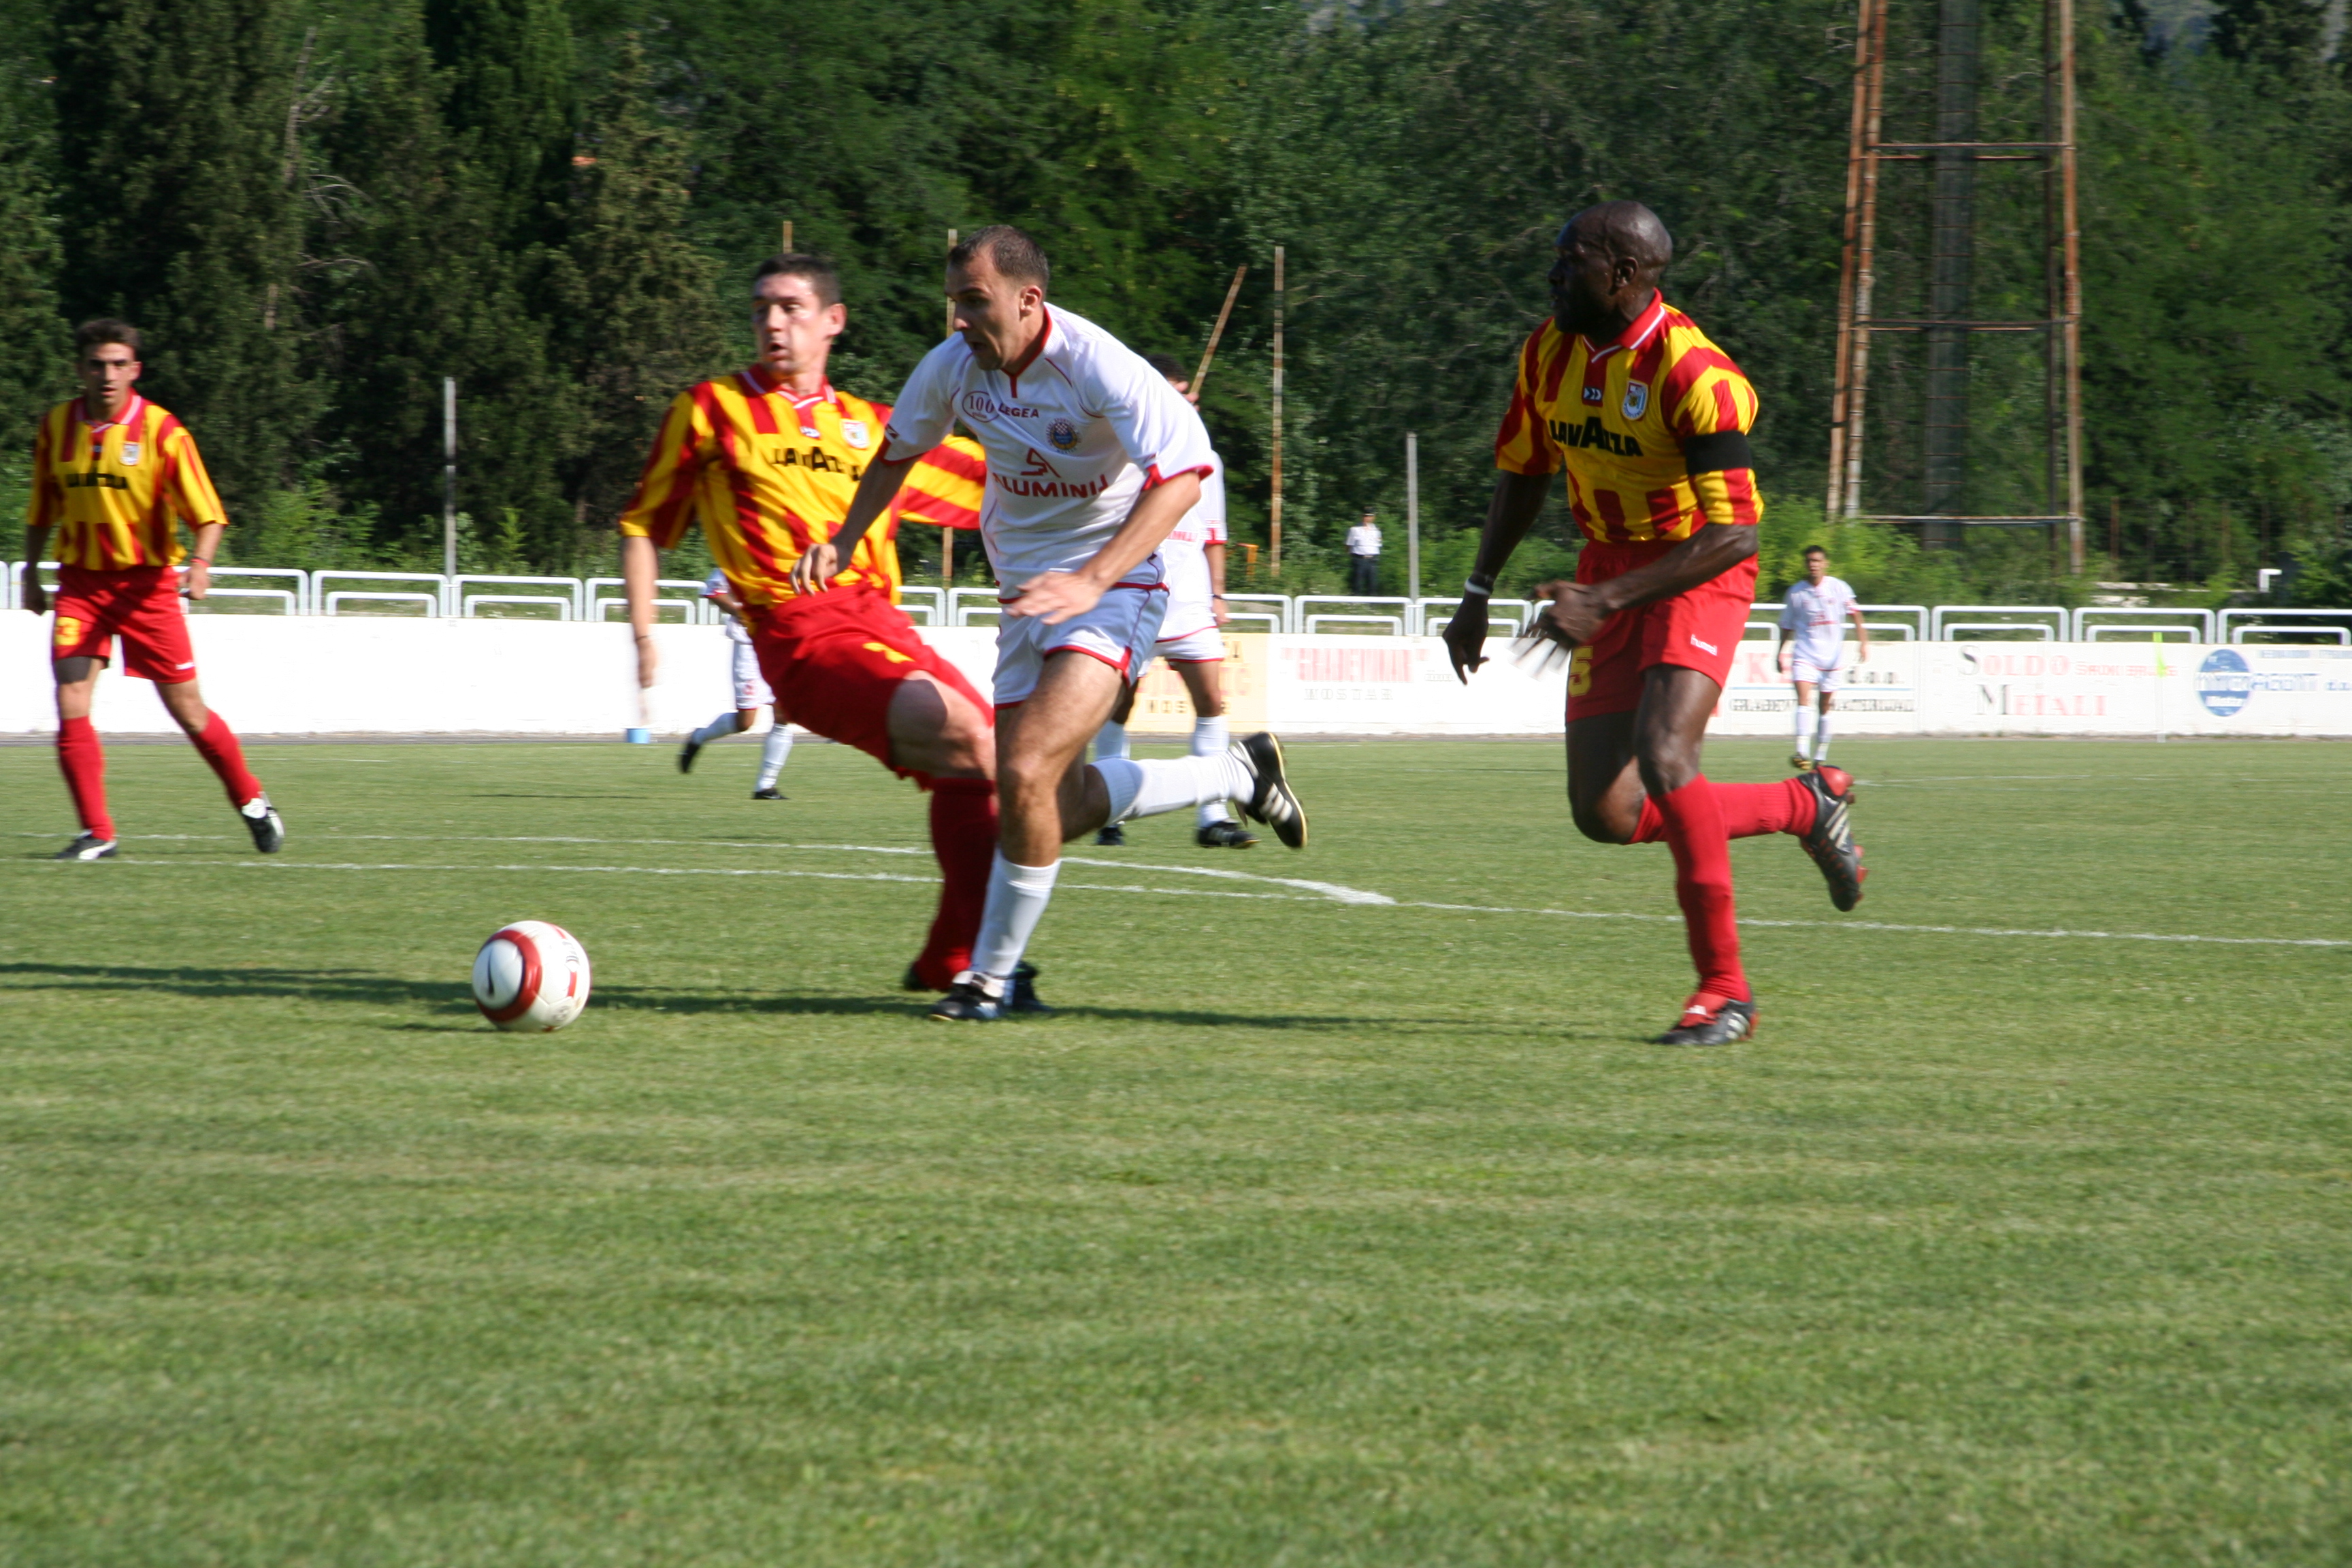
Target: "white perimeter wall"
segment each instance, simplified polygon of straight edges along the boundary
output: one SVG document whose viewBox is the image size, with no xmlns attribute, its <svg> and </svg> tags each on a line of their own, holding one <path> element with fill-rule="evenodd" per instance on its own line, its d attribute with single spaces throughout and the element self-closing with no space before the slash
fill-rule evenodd
<svg viewBox="0 0 2352 1568">
<path fill-rule="evenodd" d="M 626 626 L 483 620 L 194 616 L 190 622 L 207 698 L 243 733 L 614 733 L 643 721 L 663 735 L 695 728 L 730 704 L 728 645 L 720 627 L 671 626 L 656 628 L 664 671 L 641 720 Z M 1880 642 L 1840 700 L 1840 733 L 2301 735 L 2352 737 L 2352 648 L 2315 646 Z M 1252 636 L 1236 637 L 1229 678 L 1236 722 L 1296 733 L 1558 734 L 1566 671 L 1528 672 L 1511 662 L 1509 643 L 1489 643 L 1490 661 L 1465 688 L 1455 682 L 1436 638 Z M 54 729 L 45 618 L 14 611 L 0 616 L 0 732 L 41 734 Z M 1744 644 L 1712 729 L 1719 734 L 1786 734 L 1790 690 L 1774 674 L 1769 643 Z M 101 680 L 96 723 L 115 733 L 163 732 L 172 728 L 148 684 L 111 671 Z M 925 634 L 985 692 L 992 662 L 993 630 L 970 627 Z M 1175 733 L 1190 724 L 1164 668 L 1149 683 L 1137 729 Z"/>
</svg>

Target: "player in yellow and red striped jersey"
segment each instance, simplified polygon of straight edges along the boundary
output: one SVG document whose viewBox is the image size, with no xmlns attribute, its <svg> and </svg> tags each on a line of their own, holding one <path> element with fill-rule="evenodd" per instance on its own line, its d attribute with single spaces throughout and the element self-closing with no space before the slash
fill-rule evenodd
<svg viewBox="0 0 2352 1568">
<path fill-rule="evenodd" d="M 209 570 L 226 522 L 224 510 L 191 435 L 176 417 L 139 395 L 141 334 L 125 321 L 103 319 L 84 323 L 76 332 L 77 369 L 85 392 L 46 414 L 36 435 L 25 548 L 33 564 L 53 550 L 59 567 L 51 652 L 59 718 L 58 757 L 84 831 L 55 858 L 84 861 L 115 858 L 118 845 L 105 795 L 103 752 L 90 720 L 99 670 L 110 661 L 119 637 L 128 674 L 154 682 L 163 704 L 220 779 L 260 851 L 275 852 L 284 842 L 284 824 L 245 763 L 237 737 L 203 699 L 180 597 L 202 600 L 209 591 Z M 23 605 L 37 616 L 52 607 L 36 564 L 26 565 Z M 192 560 L 178 536 L 177 524 L 186 523 L 196 544 Z M 184 590 L 176 568 L 188 560 Z"/>
<path fill-rule="evenodd" d="M 815 256 L 785 253 L 762 263 L 752 279 L 752 323 L 761 358 L 750 367 L 694 385 L 673 400 L 637 489 L 622 517 L 623 563 L 642 684 L 652 685 L 657 668 L 651 631 L 658 556 L 698 523 L 732 593 L 774 700 L 775 718 L 862 750 L 930 793 L 930 833 L 944 880 L 928 942 L 906 976 L 909 988 L 942 990 L 970 963 L 996 846 L 993 710 L 952 665 L 930 648 L 896 603 L 900 576 L 895 543 L 898 511 L 860 540 L 835 593 L 803 596 L 791 584 L 792 566 L 810 546 L 831 538 L 882 439 L 890 409 L 835 389 L 825 376 L 831 346 L 847 320 L 834 265 Z M 927 495 L 956 495 L 977 448 L 939 447 L 909 471 Z M 697 742 L 689 740 L 679 764 L 690 768 Z"/>
<path fill-rule="evenodd" d="M 1461 678 L 1482 663 L 1493 582 L 1538 515 L 1556 473 L 1565 470 L 1570 511 L 1585 536 L 1574 583 L 1544 584 L 1536 633 L 1570 649 L 1566 724 L 1570 798 L 1579 830 L 1600 842 L 1669 844 L 1699 986 L 1663 1044 L 1716 1045 L 1748 1037 L 1755 1027 L 1755 1000 L 1740 963 L 1727 847 L 1728 839 L 1774 831 L 1798 835 L 1824 874 L 1837 909 L 1859 902 L 1864 870 L 1848 826 L 1851 778 L 1833 767 L 1774 784 L 1716 784 L 1699 770 L 1703 739 L 1752 606 L 1761 507 L 1748 437 L 1759 410 L 1755 391 L 1736 363 L 1658 292 L 1657 281 L 1672 257 L 1672 241 L 1654 213 L 1624 200 L 1581 210 L 1559 230 L 1549 280 L 1555 313 L 1523 345 L 1514 393 L 1496 443 L 1498 477 L 1466 595 L 1444 637 Z"/>
</svg>

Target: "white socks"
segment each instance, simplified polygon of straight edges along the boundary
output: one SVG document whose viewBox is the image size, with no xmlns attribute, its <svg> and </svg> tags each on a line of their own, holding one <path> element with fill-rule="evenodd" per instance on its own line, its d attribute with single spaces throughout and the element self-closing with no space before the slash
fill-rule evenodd
<svg viewBox="0 0 2352 1568">
<path fill-rule="evenodd" d="M 1107 721 L 1098 731 L 1094 743 L 1094 755 L 1097 762 L 1107 760 L 1125 760 L 1129 755 L 1127 730 L 1124 724 Z"/>
<path fill-rule="evenodd" d="M 1817 736 L 1812 753 L 1813 760 L 1818 763 L 1826 761 L 1830 745 L 1831 734 L 1831 716 L 1828 711 L 1819 713 Z"/>
<path fill-rule="evenodd" d="M 1227 721 L 1222 715 L 1215 717 L 1197 717 L 1192 737 L 1190 753 L 1195 757 L 1223 754 L 1227 750 L 1229 742 Z M 1221 799 L 1200 804 L 1197 820 L 1197 826 L 1207 826 L 1229 819 L 1230 814 L 1226 801 Z"/>
<path fill-rule="evenodd" d="M 1801 700 L 1794 709 L 1795 725 L 1795 747 L 1798 756 L 1810 758 L 1812 754 L 1812 743 L 1816 727 L 1817 712 L 1813 706 Z"/>
<path fill-rule="evenodd" d="M 982 925 L 973 947 L 973 972 L 999 983 L 992 989 L 1001 995 L 1049 902 L 1060 864 L 1032 868 L 1010 863 L 999 849 L 993 858 Z"/>
<path fill-rule="evenodd" d="M 691 739 L 697 745 L 708 745 L 738 733 L 736 710 L 729 710 L 693 733 Z"/>
<path fill-rule="evenodd" d="M 1109 824 L 1234 799 L 1247 799 L 1254 791 L 1255 778 L 1243 760 L 1228 751 L 1211 755 L 1150 761 L 1114 760 L 1093 764 L 1108 787 L 1110 802 Z"/>
<path fill-rule="evenodd" d="M 773 788 L 787 763 L 793 742 L 793 734 L 784 723 L 776 722 L 764 739 L 761 767 L 756 787 L 762 789 Z"/>
</svg>

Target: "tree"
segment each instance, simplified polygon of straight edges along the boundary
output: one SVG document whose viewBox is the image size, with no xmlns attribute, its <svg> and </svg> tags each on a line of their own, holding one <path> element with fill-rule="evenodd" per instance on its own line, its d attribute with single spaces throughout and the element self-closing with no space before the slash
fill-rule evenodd
<svg viewBox="0 0 2352 1568">
<path fill-rule="evenodd" d="M 0 444 L 8 460 L 21 459 L 30 426 L 40 411 L 69 392 L 68 345 L 56 289 L 61 254 L 49 176 L 52 152 L 41 104 L 14 73 L 0 88 Z"/>
<path fill-rule="evenodd" d="M 112 313 L 135 321 L 146 336 L 147 390 L 182 416 L 200 440 L 233 517 L 286 482 L 310 444 L 312 399 L 300 366 L 303 313 L 294 53 L 287 35 L 286 0 L 98 0 L 62 10 L 54 54 L 63 183 L 58 197 L 67 255 L 59 292 L 74 318 Z"/>
<path fill-rule="evenodd" d="M 426 0 L 423 15 L 425 41 L 449 84 L 443 110 L 460 157 L 487 191 L 499 245 L 509 249 L 560 245 L 576 110 L 575 62 L 571 28 L 561 0 Z"/>
<path fill-rule="evenodd" d="M 638 34 L 625 34 L 604 92 L 591 108 L 579 143 L 568 216 L 568 237 L 558 273 L 555 346 L 578 393 L 584 440 L 565 475 L 579 520 L 608 524 L 625 502 L 668 401 L 677 391 L 719 368 L 728 354 L 715 260 L 689 240 L 686 228 L 690 201 L 688 138 L 666 121 L 653 101 L 651 74 Z"/>
</svg>

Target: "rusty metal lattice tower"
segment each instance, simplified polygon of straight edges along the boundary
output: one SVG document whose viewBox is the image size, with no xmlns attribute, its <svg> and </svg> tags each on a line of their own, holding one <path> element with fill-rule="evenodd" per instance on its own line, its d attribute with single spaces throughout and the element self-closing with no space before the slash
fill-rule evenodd
<svg viewBox="0 0 2352 1568">
<path fill-rule="evenodd" d="M 1978 102 L 1982 27 L 1981 0 L 1937 0 L 1932 141 L 1887 141 L 1885 137 L 1889 0 L 1859 0 L 1827 492 L 1830 516 L 1918 527 L 1928 547 L 1949 547 L 1968 526 L 2037 526 L 2065 535 L 2070 571 L 2084 570 L 2079 266 L 2073 0 L 2043 0 L 2039 141 L 1979 141 Z M 1965 512 L 1972 339 L 1987 332 L 2042 334 L 2044 349 L 2045 505 L 2041 515 L 1971 516 Z M 1979 320 L 1973 309 L 1979 218 L 1975 187 L 1979 163 L 2037 162 L 2042 165 L 2042 314 L 2033 319 Z M 1921 334 L 1926 342 L 1921 499 L 1916 511 L 1864 510 L 1864 454 L 1873 340 L 1886 331 Z M 1881 182 L 1885 164 L 1924 164 L 1930 175 L 1924 316 L 1881 316 L 1877 311 Z"/>
</svg>

